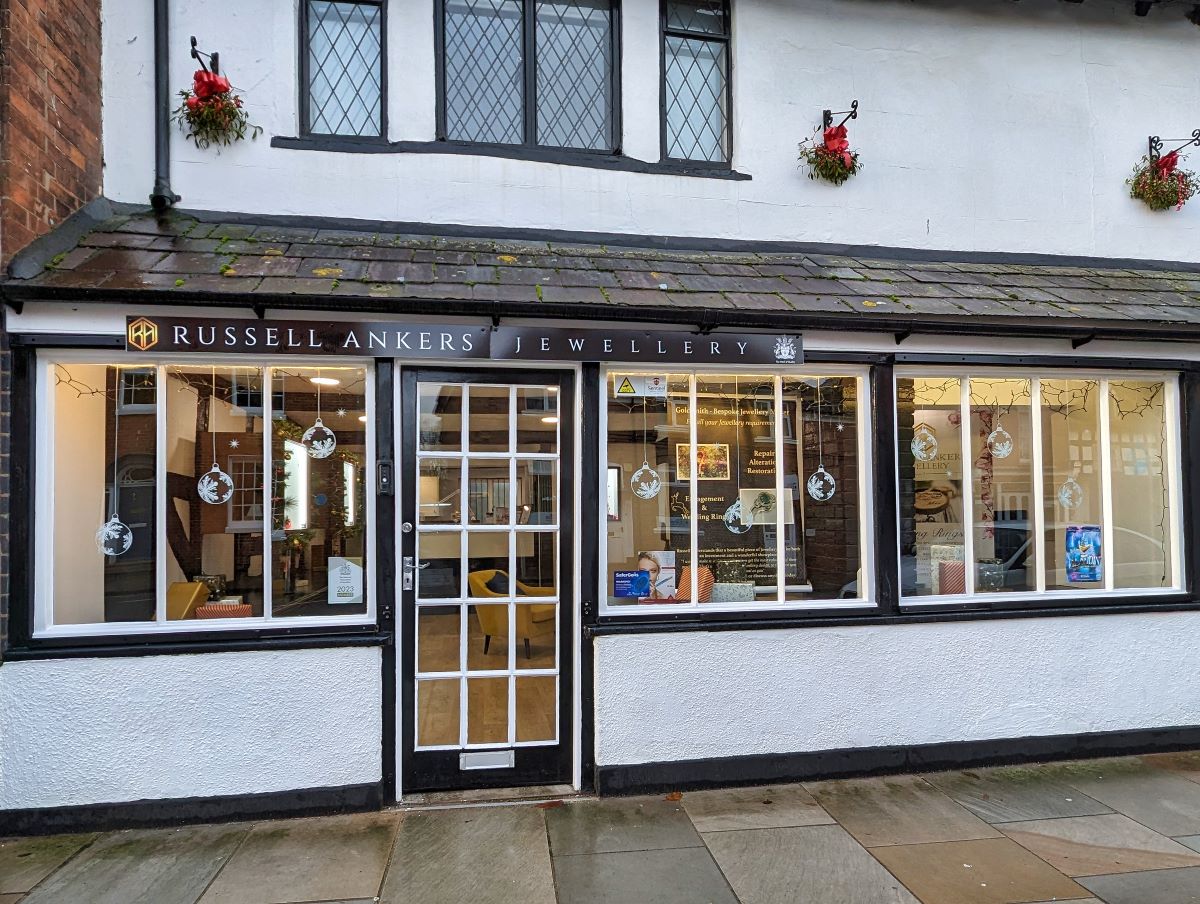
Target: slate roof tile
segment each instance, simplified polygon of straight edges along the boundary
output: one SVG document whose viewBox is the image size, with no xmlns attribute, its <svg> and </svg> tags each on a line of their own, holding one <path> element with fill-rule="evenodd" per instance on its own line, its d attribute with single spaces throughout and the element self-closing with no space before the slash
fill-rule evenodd
<svg viewBox="0 0 1200 904">
<path fill-rule="evenodd" d="M 436 300 L 645 308 L 706 309 L 841 314 L 850 322 L 869 322 L 872 317 L 910 318 L 964 316 L 1155 323 L 1200 324 L 1200 266 L 1177 265 L 1171 270 L 1131 266 L 1091 266 L 967 260 L 922 260 L 910 252 L 893 259 L 882 252 L 867 257 L 774 250 L 709 251 L 681 248 L 609 246 L 576 242 L 502 240 L 248 223 L 210 223 L 174 213 L 162 220 L 140 214 L 114 217 L 24 283 L 56 289 L 142 289 L 384 298 L 397 309 L 436 310 Z"/>
</svg>

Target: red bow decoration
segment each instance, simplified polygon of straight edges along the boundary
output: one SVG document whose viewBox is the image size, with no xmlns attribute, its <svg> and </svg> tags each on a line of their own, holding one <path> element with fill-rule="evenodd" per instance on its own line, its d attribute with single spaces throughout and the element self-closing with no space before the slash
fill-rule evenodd
<svg viewBox="0 0 1200 904">
<path fill-rule="evenodd" d="M 824 147 L 826 151 L 841 158 L 846 167 L 851 167 L 852 159 L 850 152 L 846 126 L 842 124 L 825 128 L 823 134 Z"/>
<path fill-rule="evenodd" d="M 205 100 L 216 95 L 229 92 L 232 86 L 226 77 L 202 69 L 195 72 L 193 78 L 193 92 L 198 99 Z"/>
<path fill-rule="evenodd" d="M 1178 151 L 1172 151 L 1158 158 L 1155 163 L 1158 178 L 1163 179 L 1167 178 L 1176 171 L 1179 161 Z"/>
</svg>

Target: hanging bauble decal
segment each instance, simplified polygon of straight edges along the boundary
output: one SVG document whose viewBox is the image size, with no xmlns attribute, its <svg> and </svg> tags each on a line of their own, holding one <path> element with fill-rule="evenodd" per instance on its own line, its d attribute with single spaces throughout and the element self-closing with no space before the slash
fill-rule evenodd
<svg viewBox="0 0 1200 904">
<path fill-rule="evenodd" d="M 996 426 L 987 437 L 987 446 L 993 458 L 1002 459 L 1007 458 L 1014 450 L 1014 440 L 998 421 Z"/>
<path fill-rule="evenodd" d="M 302 437 L 302 443 L 306 448 L 310 457 L 314 459 L 324 459 L 333 454 L 337 444 L 336 436 L 333 431 L 324 425 L 321 418 L 317 417 L 313 425 L 306 430 Z"/>
<path fill-rule="evenodd" d="M 753 514 L 744 513 L 740 497 L 726 509 L 723 518 L 724 526 L 733 534 L 743 534 L 749 531 L 753 526 Z"/>
<path fill-rule="evenodd" d="M 1076 508 L 1084 501 L 1084 490 L 1072 474 L 1060 486 L 1057 492 L 1057 499 L 1063 508 L 1069 510 Z"/>
<path fill-rule="evenodd" d="M 635 495 L 642 499 L 647 500 L 655 498 L 661 490 L 662 483 L 658 472 L 648 464 L 648 460 L 644 460 L 643 465 L 631 476 L 631 487 Z"/>
<path fill-rule="evenodd" d="M 823 464 L 820 464 L 817 470 L 808 477 L 806 484 L 807 491 L 811 498 L 817 501 L 826 501 L 833 498 L 836 492 L 836 480 L 830 473 L 825 470 Z"/>
<path fill-rule="evenodd" d="M 201 477 L 197 485 L 197 491 L 202 501 L 211 504 L 224 504 L 231 498 L 234 490 L 234 483 L 231 477 L 219 468 L 218 463 L 214 461 L 210 470 Z"/>
<path fill-rule="evenodd" d="M 917 424 L 910 446 L 913 456 L 920 461 L 930 461 L 936 458 L 938 453 L 938 442 L 935 431 L 926 424 Z"/>
<path fill-rule="evenodd" d="M 115 557 L 123 554 L 131 548 L 133 540 L 133 530 L 120 520 L 116 513 L 96 531 L 95 538 L 97 549 L 101 554 Z"/>
</svg>

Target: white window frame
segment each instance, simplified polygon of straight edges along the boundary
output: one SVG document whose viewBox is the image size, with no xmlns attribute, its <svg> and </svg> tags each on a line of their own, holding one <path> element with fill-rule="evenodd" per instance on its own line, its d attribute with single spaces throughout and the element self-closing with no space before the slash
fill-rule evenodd
<svg viewBox="0 0 1200 904">
<path fill-rule="evenodd" d="M 227 503 L 227 531 L 236 533 L 257 532 L 264 529 L 264 523 L 262 519 L 254 520 L 238 519 L 234 518 L 234 503 L 237 498 L 238 492 L 245 492 L 244 488 L 239 487 L 237 479 L 237 469 L 234 463 L 261 461 L 259 457 L 248 455 L 230 455 L 227 460 L 228 472 L 235 482 L 235 492 Z M 259 505 L 265 514 L 265 487 L 261 487 L 257 490 L 260 494 Z"/>
<path fill-rule="evenodd" d="M 128 369 L 122 368 L 118 373 L 116 392 L 117 414 L 143 414 L 157 412 L 157 403 L 128 403 L 124 402 L 125 392 L 125 375 L 132 373 L 144 373 L 151 368 L 145 368 L 129 367 Z M 156 381 L 155 388 L 155 400 L 159 395 L 159 385 Z"/>
<path fill-rule="evenodd" d="M 1183 551 L 1182 471 L 1180 453 L 1182 415 L 1178 372 L 1108 369 L 1069 370 L 1052 368 L 949 367 L 906 365 L 894 368 L 893 399 L 897 399 L 900 379 L 927 378 L 955 378 L 961 381 L 961 412 L 963 428 L 959 431 L 963 466 L 965 593 L 953 595 L 904 596 L 901 575 L 897 575 L 900 607 L 905 610 L 958 606 L 981 603 L 1027 603 L 1031 606 L 1043 606 L 1048 602 L 1067 602 L 1105 598 L 1122 599 L 1173 596 L 1186 592 L 1187 580 Z M 1173 583 L 1170 587 L 1116 588 L 1114 568 L 1106 562 L 1102 590 L 1046 589 L 1046 564 L 1044 560 L 1044 508 L 1041 380 L 1091 380 L 1099 383 L 1099 448 L 1103 499 L 1101 525 L 1105 544 L 1110 544 L 1113 536 L 1111 437 L 1109 422 L 1109 385 L 1111 380 L 1160 382 L 1164 383 L 1164 412 L 1167 436 L 1163 470 L 1167 485 L 1170 560 Z M 971 452 L 969 380 L 973 379 L 1013 379 L 1030 381 L 1033 459 L 1030 530 L 1036 544 L 1035 589 L 1003 593 L 975 592 L 974 541 L 974 476 Z M 901 510 L 899 453 L 893 478 L 898 516 Z M 897 562 L 901 562 L 903 526 L 897 522 Z M 895 434 L 899 443 L 900 412 L 898 402 L 893 409 Z"/>
<path fill-rule="evenodd" d="M 786 599 L 788 591 L 781 572 L 785 566 L 784 531 L 776 531 L 778 578 L 775 601 L 747 603 L 699 603 L 699 569 L 691 569 L 690 601 L 664 604 L 614 605 L 609 603 L 611 573 L 608 562 L 608 522 L 606 505 L 597 505 L 598 535 L 601 539 L 598 596 L 601 616 L 682 615 L 728 612 L 780 613 L 819 610 L 876 610 L 874 537 L 875 517 L 873 502 L 874 472 L 869 413 L 872 405 L 870 370 L 863 366 L 818 363 L 787 368 L 764 366 L 694 366 L 664 365 L 657 368 L 636 364 L 601 367 L 598 481 L 594 498 L 607 499 L 608 486 L 608 412 L 613 374 L 689 374 L 690 406 L 695 408 L 696 378 L 712 375 L 771 375 L 774 379 L 774 423 L 783 419 L 782 381 L 788 379 L 851 377 L 859 381 L 855 429 L 858 453 L 857 498 L 859 517 L 859 550 L 858 596 L 853 599 Z M 698 548 L 698 523 L 695 515 L 699 497 L 696 469 L 691 468 L 691 549 Z M 776 463 L 783 461 L 784 431 L 773 430 Z M 783 468 L 776 467 L 776 498 L 785 499 Z M 697 446 L 696 418 L 689 417 L 692 448 Z"/>
<path fill-rule="evenodd" d="M 376 621 L 378 590 L 374 563 L 367 568 L 367 609 L 366 613 L 272 618 L 271 539 L 271 500 L 264 490 L 263 564 L 264 615 L 244 618 L 168 621 L 166 617 L 167 563 L 166 521 L 168 501 L 166 493 L 166 392 L 157 392 L 156 417 L 156 615 L 155 620 L 80 624 L 55 624 L 53 611 L 54 527 L 54 453 L 55 391 L 54 366 L 75 363 L 157 367 L 159 388 L 165 385 L 166 368 L 173 365 L 199 364 L 232 367 L 258 366 L 264 368 L 264 385 L 273 378 L 273 368 L 360 367 L 365 369 L 366 436 L 365 461 L 374 462 L 376 453 L 374 361 L 366 358 L 318 358 L 300 357 L 262 361 L 246 357 L 193 355 L 158 356 L 96 350 L 39 352 L 36 369 L 36 396 L 38 404 L 35 433 L 38 466 L 35 481 L 35 554 L 33 638 L 56 638 L 239 631 L 255 628 L 339 627 L 372 624 Z M 376 551 L 376 503 L 374 467 L 365 467 L 366 538 L 365 549 Z M 272 394 L 264 393 L 264 432 L 273 423 Z M 271 474 L 271 442 L 263 441 L 263 474 Z M 89 550 L 70 550 L 63 554 L 99 554 Z"/>
</svg>

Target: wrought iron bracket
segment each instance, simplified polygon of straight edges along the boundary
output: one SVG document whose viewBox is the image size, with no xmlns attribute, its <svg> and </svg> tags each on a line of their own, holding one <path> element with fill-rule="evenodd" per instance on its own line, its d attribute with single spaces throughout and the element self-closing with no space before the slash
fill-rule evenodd
<svg viewBox="0 0 1200 904">
<path fill-rule="evenodd" d="M 205 71 L 209 71 L 214 75 L 219 75 L 219 52 L 214 52 L 210 54 L 198 50 L 198 44 L 196 36 L 190 36 L 190 54 L 191 58 L 195 59 Z"/>
<path fill-rule="evenodd" d="M 848 111 L 838 111 L 836 113 L 826 108 L 823 112 L 822 124 L 823 128 L 827 128 L 831 127 L 835 116 L 844 116 L 839 125 L 843 125 L 849 120 L 858 118 L 858 100 L 853 100 Z"/>
<path fill-rule="evenodd" d="M 1179 141 L 1184 142 L 1170 152 L 1176 152 L 1191 146 L 1200 147 L 1200 129 L 1195 129 L 1189 139 L 1163 139 L 1158 136 L 1149 136 L 1148 141 L 1149 158 L 1153 162 L 1158 160 L 1161 156 L 1164 143 L 1169 142 L 1174 143 Z"/>
</svg>

